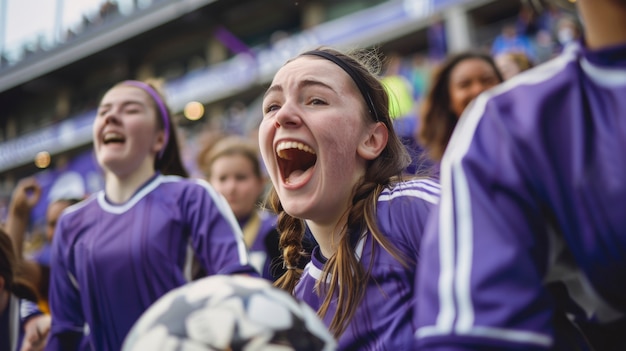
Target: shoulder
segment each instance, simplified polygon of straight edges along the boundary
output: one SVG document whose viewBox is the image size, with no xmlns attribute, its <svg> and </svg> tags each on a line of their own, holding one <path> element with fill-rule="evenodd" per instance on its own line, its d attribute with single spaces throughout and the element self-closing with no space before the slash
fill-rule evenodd
<svg viewBox="0 0 626 351">
<path fill-rule="evenodd" d="M 213 197 L 214 196 L 218 196 L 217 192 L 208 182 L 203 179 L 197 178 L 182 178 L 175 176 L 166 176 L 165 182 L 168 182 L 174 184 L 178 187 L 185 189 L 185 190 L 198 191 L 202 194 L 208 194 Z"/>
<path fill-rule="evenodd" d="M 87 211 L 89 207 L 94 205 L 97 197 L 100 192 L 98 192 L 91 195 L 85 199 L 67 207 L 67 208 L 63 210 L 62 215 L 69 215 L 75 213 L 79 213 L 82 211 Z"/>
<path fill-rule="evenodd" d="M 440 188 L 438 182 L 429 178 L 414 179 L 393 184 L 381 192 L 378 199 L 377 210 L 377 217 L 379 228 L 389 235 L 396 235 L 405 236 L 413 238 L 419 238 L 431 212 L 435 207 L 439 200 Z"/>
<path fill-rule="evenodd" d="M 518 120 L 525 121 L 539 115 L 535 113 L 547 106 L 571 97 L 567 92 L 576 87 L 579 79 L 580 55 L 580 47 L 571 47 L 568 51 L 549 61 L 521 73 L 509 80 L 481 94 L 466 110 L 464 114 L 459 120 L 459 126 L 475 125 L 483 115 L 495 114 L 510 121 Z M 460 128 L 464 130 L 468 127 L 462 127 Z"/>
<path fill-rule="evenodd" d="M 173 188 L 178 194 L 174 196 L 177 200 L 179 205 L 189 210 L 205 212 L 205 216 L 211 213 L 225 215 L 229 217 L 233 216 L 232 220 L 236 223 L 234 216 L 226 199 L 219 193 L 205 180 L 197 178 L 182 178 L 175 176 L 164 176 L 164 186 Z M 210 208 L 214 210 L 207 210 Z"/>
<path fill-rule="evenodd" d="M 437 204 L 440 191 L 440 187 L 437 181 L 431 178 L 417 178 L 409 180 L 403 181 L 392 184 L 381 192 L 378 199 L 379 204 L 386 202 L 393 202 L 392 200 L 401 198 L 408 199 L 418 199 L 433 204 Z"/>
<path fill-rule="evenodd" d="M 59 226 L 63 228 L 69 228 L 76 227 L 77 223 L 76 221 L 80 221 L 86 218 L 94 218 L 93 215 L 97 215 L 101 210 L 97 202 L 97 197 L 99 196 L 100 192 L 91 195 L 87 198 L 79 202 L 64 209 L 59 218 Z"/>
<path fill-rule="evenodd" d="M 196 199 L 209 197 L 214 199 L 216 198 L 220 198 L 220 196 L 217 192 L 209 183 L 202 179 L 196 178 L 184 178 L 177 176 L 168 175 L 159 177 L 159 185 L 157 191 L 172 198 Z"/>
<path fill-rule="evenodd" d="M 452 135 L 442 162 L 442 168 L 446 163 L 446 159 L 463 157 L 473 145 L 478 159 L 485 159 L 484 153 L 489 153 L 494 157 L 499 157 L 516 149 L 529 147 L 534 148 L 550 140 L 552 130 L 564 128 L 563 123 L 569 123 L 568 114 L 555 113 L 560 107 L 569 108 L 571 113 L 580 113 L 580 49 L 573 47 L 559 57 L 526 71 L 511 79 L 479 95 L 463 113 Z M 485 145 L 500 145 L 498 150 L 486 149 Z"/>
<path fill-rule="evenodd" d="M 197 190 L 201 188 L 200 181 L 199 179 L 191 178 L 184 178 L 179 176 L 173 175 L 160 175 L 156 180 L 158 183 L 158 189 L 174 191 L 183 191 L 187 189 L 195 189 Z"/>
<path fill-rule="evenodd" d="M 35 316 L 43 314 L 36 303 L 32 301 L 25 299 L 19 299 L 19 313 L 21 321 L 26 321 L 31 318 Z"/>
</svg>

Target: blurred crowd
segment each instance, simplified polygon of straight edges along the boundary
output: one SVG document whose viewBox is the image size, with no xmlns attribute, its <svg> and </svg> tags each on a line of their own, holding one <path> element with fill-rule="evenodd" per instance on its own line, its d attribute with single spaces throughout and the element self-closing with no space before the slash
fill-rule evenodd
<svg viewBox="0 0 626 351">
<path fill-rule="evenodd" d="M 168 206 L 180 206 L 184 209 L 172 221 L 186 229 L 198 225 L 194 211 L 206 211 L 229 232 L 241 233 L 249 264 L 260 277 L 283 287 L 294 289 L 295 273 L 304 271 L 302 280 L 322 274 L 306 263 L 318 260 L 323 265 L 339 265 L 343 256 L 335 256 L 326 262 L 320 247 L 327 243 L 316 241 L 311 228 L 320 228 L 287 213 L 279 197 L 290 198 L 276 189 L 277 179 L 270 179 L 272 168 L 291 173 L 283 186 L 288 189 L 290 182 L 303 182 L 310 164 L 322 159 L 307 144 L 288 141 L 275 146 L 279 155 L 287 161 L 298 157 L 304 161 L 293 165 L 281 160 L 269 165 L 263 159 L 263 141 L 271 127 L 263 119 L 276 113 L 276 124 L 297 124 L 279 113 L 281 105 L 272 100 L 274 94 L 286 94 L 274 99 L 287 105 L 288 95 L 283 92 L 291 81 L 285 78 L 283 86 L 279 84 L 264 95 L 264 107 L 248 106 L 240 101 L 233 102 L 220 117 L 200 129 L 174 128 L 159 87 L 133 81 L 121 82 L 106 93 L 100 104 L 95 126 L 94 155 L 106 170 L 96 184 L 118 196 L 119 203 L 139 203 L 142 210 L 129 215 L 110 198 L 96 197 L 92 187 L 84 186 L 73 192 L 55 193 L 35 177 L 21 179 L 5 207 L 2 228 L 11 242 L 6 249 L 9 263 L 18 267 L 20 282 L 12 293 L 29 303 L 32 313 L 23 315 L 25 345 L 37 350 L 50 330 L 49 296 L 58 301 L 85 302 L 62 289 L 78 284 L 72 274 L 50 277 L 51 254 L 64 265 L 68 259 L 58 244 L 53 255 L 51 249 L 61 212 L 72 205 L 71 216 L 65 216 L 65 233 L 88 226 L 79 217 L 95 216 L 112 227 L 123 222 L 116 230 L 132 232 L 132 216 L 140 216 L 148 222 L 160 223 L 159 211 Z M 404 176 L 427 176 L 435 181 L 440 179 L 443 158 L 458 121 L 482 93 L 517 77 L 525 71 L 555 58 L 567 47 L 580 41 L 584 34 L 577 15 L 549 6 L 540 14 L 523 6 L 514 20 L 501 24 L 500 33 L 483 49 L 452 52 L 447 49 L 445 28 L 437 21 L 428 29 L 429 51 L 406 55 L 395 52 L 385 53 L 378 77 L 388 96 L 389 121 L 411 160 L 401 171 Z M 132 139 L 113 129 L 109 130 L 100 119 L 114 119 L 111 109 L 119 103 L 120 96 L 137 94 L 142 93 L 141 99 L 155 101 L 162 120 L 141 127 L 156 129 L 155 135 L 145 136 L 136 129 L 134 137 L 150 146 L 137 149 L 132 171 L 109 150 Z M 224 251 L 197 258 L 205 270 L 213 263 L 227 268 L 241 251 L 237 251 L 237 242 L 216 242 Z M 352 78 L 376 122 L 381 122 L 375 112 L 378 107 L 362 86 L 370 83 L 359 80 L 345 63 L 336 64 Z M 342 334 L 358 306 L 348 297 L 348 316 L 324 320 L 336 337 Z M 105 1 L 95 19 L 85 19 L 83 29 L 120 15 L 115 1 Z M 379 184 L 357 184 L 371 190 L 352 199 L 359 209 L 366 208 L 372 189 L 383 189 Z M 320 57 L 336 63 L 340 54 L 316 51 L 305 55 Z M 167 178 L 171 174 L 211 184 L 209 191 L 195 183 Z M 388 250 L 384 239 L 375 243 L 391 253 L 386 259 L 392 260 L 405 253 Z M 32 219 L 33 209 L 45 203 L 45 218 Z M 363 165 L 377 164 L 378 154 L 374 157 L 359 149 L 367 160 Z M 85 240 L 81 231 L 76 237 L 64 238 L 64 244 L 74 245 L 74 241 Z M 174 253 L 172 261 L 182 261 L 188 258 L 181 249 Z M 128 289 L 143 304 L 150 305 L 143 293 Z M 327 310 L 332 304 L 330 299 L 311 302 Z M 170 196 L 176 199 L 162 208 L 153 204 Z M 359 229 L 377 233 L 378 227 L 370 227 L 371 217 Z M 190 234 L 191 245 L 203 246 L 207 243 Z M 344 212 L 346 222 L 354 219 L 353 206 Z M 154 289 L 170 289 L 169 282 L 159 281 Z M 88 318 L 99 319 L 98 311 L 81 312 Z M 111 318 L 111 327 L 123 329 L 116 316 Z M 163 184 L 171 187 L 153 196 L 154 189 Z M 188 199 L 189 188 L 204 195 Z M 412 201 L 410 205 L 421 210 L 431 207 Z M 92 271 L 80 272 L 82 279 L 92 278 Z M 369 167 L 361 176 L 376 178 Z M 119 108 L 131 116 L 136 112 L 126 106 Z M 331 286 L 340 290 L 340 285 L 328 275 Z M 408 187 L 427 187 L 431 184 L 409 183 Z M 169 172 L 170 161 L 176 163 L 177 172 Z M 128 174 L 143 176 L 134 184 Z M 289 236 L 297 232 L 303 236 L 298 241 Z M 186 245 L 168 237 L 175 247 Z M 105 210 L 93 210 L 97 201 Z M 256 113 L 259 118 L 251 123 L 249 118 Z M 348 241 L 344 248 L 359 245 Z M 300 57 L 294 62 L 312 62 Z M 118 239 L 112 235 L 106 246 Z M 380 196 L 401 196 L 391 192 Z M 82 254 L 83 247 L 71 248 Z M 260 109 L 254 113 L 248 112 L 251 107 Z M 121 246 L 134 244 L 129 242 L 116 243 Z M 49 295 L 51 283 L 56 293 Z M 318 128 L 332 135 L 333 130 Z M 372 262 L 368 275 L 376 268 Z M 77 33 L 68 33 L 67 41 Z M 388 218 L 396 213 L 389 209 Z M 219 207 L 228 205 L 229 212 Z M 61 315 L 69 320 L 75 316 Z M 328 192 L 329 199 L 337 194 Z M 82 340 L 70 340 L 76 345 Z M 102 234 L 111 235 L 105 228 Z"/>
</svg>

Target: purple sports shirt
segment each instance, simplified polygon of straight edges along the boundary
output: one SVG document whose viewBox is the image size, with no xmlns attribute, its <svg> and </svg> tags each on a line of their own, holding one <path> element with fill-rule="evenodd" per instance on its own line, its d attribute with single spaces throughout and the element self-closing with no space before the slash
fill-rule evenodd
<svg viewBox="0 0 626 351">
<path fill-rule="evenodd" d="M 356 254 L 360 259 L 362 266 L 366 269 L 372 264 L 371 276 L 364 297 L 351 322 L 338 341 L 340 350 L 388 350 L 392 351 L 409 350 L 413 342 L 413 335 L 415 328 L 413 321 L 413 306 L 415 302 L 414 282 L 422 233 L 429 213 L 439 198 L 439 185 L 431 180 L 421 179 L 403 182 L 383 191 L 378 199 L 377 212 L 377 224 L 386 237 L 400 253 L 414 262 L 407 267 L 403 265 L 379 245 L 374 243 L 375 255 L 372 263 L 372 253 L 373 239 L 371 233 L 366 232 L 356 245 Z M 295 290 L 295 296 L 309 304 L 313 309 L 318 310 L 324 299 L 314 291 L 315 283 L 320 279 L 324 263 L 319 259 L 320 255 L 317 247 L 305 269 L 304 273 Z M 329 325 L 337 306 L 333 302 L 323 322 Z"/>
<path fill-rule="evenodd" d="M 53 243 L 50 290 L 50 304 L 53 322 L 47 350 L 77 350 L 85 333 L 87 342 L 94 350 L 119 350 L 127 333 L 138 318 L 153 302 L 170 290 L 188 282 L 192 278 L 191 263 L 196 259 L 207 275 L 236 272 L 247 266 L 247 254 L 238 224 L 226 201 L 206 182 L 199 180 L 189 180 L 174 176 L 157 175 L 150 180 L 125 203 L 120 205 L 109 203 L 103 191 L 95 194 L 88 199 L 67 209 L 60 218 Z"/>
<path fill-rule="evenodd" d="M 593 52 L 576 43 L 566 49 L 561 56 L 514 78 L 480 96 L 461 118 L 442 161 L 440 206 L 429 224 L 422 244 L 421 261 L 417 284 L 417 350 L 557 350 L 588 349 L 570 322 L 575 321 L 597 350 L 625 350 L 626 312 L 626 45 Z"/>
</svg>

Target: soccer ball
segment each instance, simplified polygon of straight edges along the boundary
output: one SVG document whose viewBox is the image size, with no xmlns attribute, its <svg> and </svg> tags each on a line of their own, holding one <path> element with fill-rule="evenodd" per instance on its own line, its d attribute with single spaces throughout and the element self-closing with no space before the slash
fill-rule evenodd
<svg viewBox="0 0 626 351">
<path fill-rule="evenodd" d="M 135 324 L 126 338 L 122 350 L 127 351 L 143 351 L 147 350 L 164 351 L 236 350 L 247 351 L 260 350 L 293 351 L 330 351 L 336 349 L 336 342 L 314 311 L 307 305 L 298 301 L 286 292 L 275 287 L 267 280 L 243 275 L 215 275 L 195 281 L 167 293 L 148 308 Z"/>
</svg>

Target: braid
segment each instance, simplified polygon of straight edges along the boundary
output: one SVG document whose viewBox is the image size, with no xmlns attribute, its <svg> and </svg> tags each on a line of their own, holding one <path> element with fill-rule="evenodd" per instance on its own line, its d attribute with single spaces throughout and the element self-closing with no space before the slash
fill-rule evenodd
<svg viewBox="0 0 626 351">
<path fill-rule="evenodd" d="M 328 329 L 333 333 L 335 337 L 339 337 L 345 330 L 356 312 L 357 308 L 361 301 L 371 276 L 371 271 L 373 267 L 376 244 L 380 245 L 406 267 L 410 263 L 409 259 L 400 253 L 379 229 L 376 220 L 376 213 L 377 199 L 383 190 L 394 178 L 382 182 L 378 179 L 365 181 L 355 188 L 351 207 L 348 212 L 347 225 L 339 234 L 339 244 L 336 252 L 327 262 L 323 271 L 322 277 L 318 282 L 318 289 L 326 286 L 324 300 L 318 312 L 322 318 L 327 314 L 331 301 L 337 291 L 337 306 L 335 312 Z M 372 248 L 372 257 L 366 270 L 360 263 L 354 252 L 354 242 L 351 237 L 356 235 L 360 237 L 366 229 L 373 235 Z M 320 282 L 329 282 L 324 285 Z"/>
<path fill-rule="evenodd" d="M 305 231 L 304 221 L 293 217 L 285 212 L 275 190 L 272 188 L 268 196 L 268 202 L 274 212 L 278 213 L 277 228 L 280 235 L 279 246 L 282 251 L 283 260 L 283 264 L 286 269 L 286 271 L 280 278 L 276 280 L 275 285 L 291 293 L 292 293 L 302 274 L 302 270 L 298 265 L 302 256 L 303 248 L 302 242 Z"/>
<path fill-rule="evenodd" d="M 338 244 L 337 251 L 326 263 L 322 275 L 322 279 L 318 280 L 318 289 L 325 287 L 324 291 L 325 295 L 324 300 L 318 312 L 322 318 L 326 315 L 336 291 L 337 297 L 337 306 L 335 312 L 328 329 L 337 337 L 343 333 L 356 312 L 358 305 L 364 296 L 365 288 L 369 279 L 371 267 L 366 271 L 360 264 L 358 259 L 354 253 L 354 243 L 353 236 L 360 236 L 365 229 L 363 220 L 364 208 L 370 202 L 366 200 L 372 197 L 376 199 L 379 193 L 377 184 L 372 181 L 362 183 L 355 188 L 351 206 L 347 213 L 347 224 L 338 235 Z M 321 284 L 328 280 L 328 284 Z"/>
</svg>

